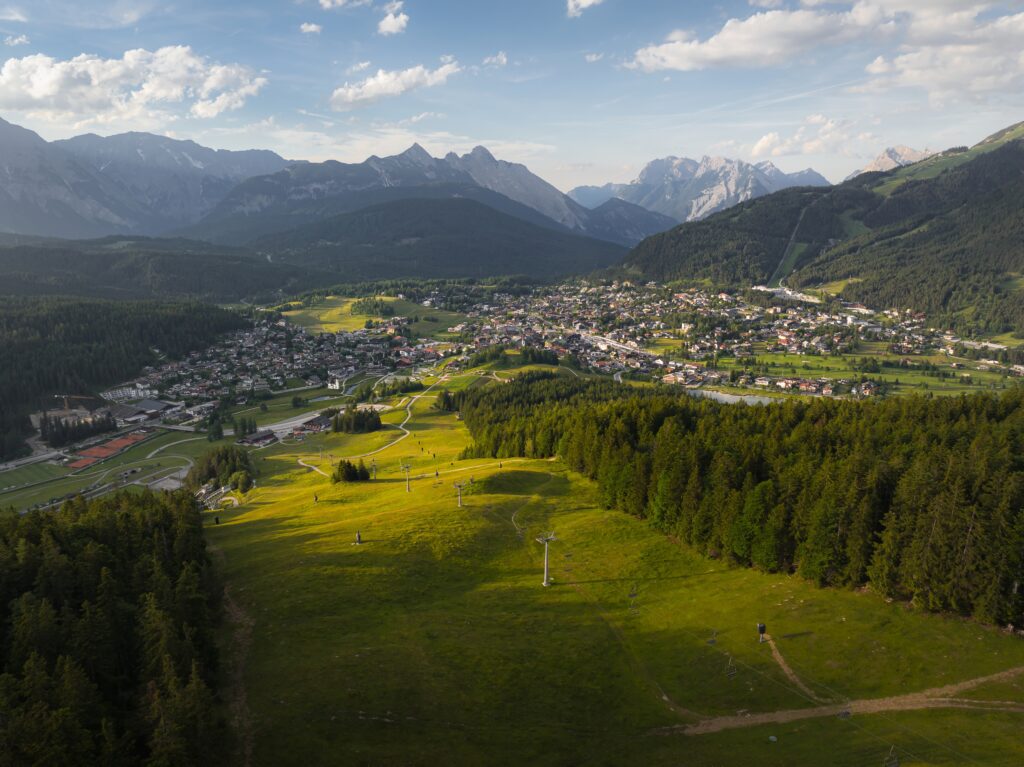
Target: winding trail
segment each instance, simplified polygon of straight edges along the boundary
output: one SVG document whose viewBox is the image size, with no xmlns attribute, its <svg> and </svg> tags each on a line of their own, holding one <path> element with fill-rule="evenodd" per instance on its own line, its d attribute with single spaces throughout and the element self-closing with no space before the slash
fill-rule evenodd
<svg viewBox="0 0 1024 767">
<path fill-rule="evenodd" d="M 1024 665 L 1001 672 L 944 686 L 898 696 L 859 700 L 810 708 L 709 718 L 692 724 L 679 725 L 655 730 L 655 734 L 668 734 L 701 735 L 768 724 L 780 724 L 809 719 L 843 715 L 870 714 L 895 711 L 948 708 L 1011 712 L 1024 714 L 1024 704 L 1015 702 L 974 700 L 954 697 L 959 694 L 983 685 L 1007 681 L 1024 673 Z"/>
<path fill-rule="evenodd" d="M 168 448 L 190 442 L 205 440 L 208 438 L 204 436 L 203 437 L 189 438 L 166 444 L 154 450 L 147 455 L 147 459 L 151 459 Z M 171 456 L 174 457 L 183 457 L 181 456 Z"/>
<path fill-rule="evenodd" d="M 320 474 L 325 477 L 330 478 L 330 475 L 326 473 L 318 467 L 307 463 L 301 458 L 298 459 L 298 464 L 303 467 L 314 471 Z"/>
<path fill-rule="evenodd" d="M 766 634 L 765 636 L 771 650 L 774 659 L 792 683 L 798 687 L 805 695 L 814 701 L 820 703 L 826 703 L 828 699 L 824 699 L 819 696 L 805 684 L 790 666 L 778 649 L 774 640 L 771 636 Z"/>
</svg>

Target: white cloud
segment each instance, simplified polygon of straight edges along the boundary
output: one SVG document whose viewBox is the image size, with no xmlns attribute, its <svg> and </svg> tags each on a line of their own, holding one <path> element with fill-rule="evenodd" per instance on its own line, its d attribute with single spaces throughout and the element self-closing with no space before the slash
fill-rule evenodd
<svg viewBox="0 0 1024 767">
<path fill-rule="evenodd" d="M 600 61 L 604 58 L 605 53 L 589 53 L 584 56 L 587 63 L 596 63 Z"/>
<path fill-rule="evenodd" d="M 820 114 L 809 115 L 791 134 L 784 136 L 777 131 L 765 134 L 754 144 L 750 151 L 750 156 L 755 159 L 770 157 L 831 154 L 850 157 L 859 156 L 868 145 L 873 146 L 877 144 L 877 139 L 869 132 L 857 131 L 852 121 L 839 120 Z"/>
<path fill-rule="evenodd" d="M 483 62 L 484 66 L 505 67 L 508 63 L 508 57 L 505 51 L 500 51 L 496 54 L 485 58 Z"/>
<path fill-rule="evenodd" d="M 961 100 L 981 102 L 993 97 L 1003 97 L 1020 93 L 1024 88 L 1024 57 L 1021 53 L 1021 42 L 1024 38 L 1024 13 L 987 18 L 981 16 L 982 7 L 974 6 L 951 15 L 953 20 L 932 15 L 914 17 L 909 33 L 910 40 L 895 55 L 878 57 L 866 67 L 866 72 L 873 76 L 869 83 L 857 90 L 864 92 L 877 92 L 898 88 L 920 89 L 926 92 L 932 104 L 938 106 Z"/>
<path fill-rule="evenodd" d="M 347 7 L 353 8 L 363 6 L 370 4 L 371 0 L 319 0 L 320 7 L 325 10 L 329 10 Z"/>
<path fill-rule="evenodd" d="M 771 9 L 780 8 L 784 4 L 784 0 L 749 0 L 749 5 L 757 7 Z M 811 5 L 816 4 L 813 2 L 804 2 L 805 5 Z"/>
<path fill-rule="evenodd" d="M 240 64 L 219 64 L 197 54 L 188 46 L 169 46 L 153 51 L 138 49 L 127 51 L 120 59 L 105 59 L 87 53 L 68 60 L 60 60 L 40 54 L 8 59 L 0 69 L 0 109 L 22 112 L 37 120 L 72 124 L 77 127 L 94 124 L 117 124 L 135 127 L 159 126 L 185 115 L 200 118 L 209 118 L 240 107 L 263 88 L 267 80 Z"/>
<path fill-rule="evenodd" d="M 431 70 L 421 65 L 402 70 L 389 71 L 381 69 L 375 74 L 358 83 L 346 83 L 334 91 L 331 98 L 331 105 L 339 111 L 367 105 L 384 98 L 395 97 L 416 89 L 442 85 L 452 76 L 462 71 L 458 62 L 446 56 L 437 69 Z"/>
<path fill-rule="evenodd" d="M 757 13 L 745 19 L 729 19 L 716 34 L 705 40 L 696 39 L 687 31 L 679 30 L 669 35 L 666 42 L 641 49 L 635 55 L 633 66 L 648 71 L 670 70 L 691 71 L 717 67 L 757 67 L 781 64 L 802 53 L 820 46 L 848 41 L 877 28 L 882 15 L 879 9 L 859 4 L 847 12 L 822 12 L 804 9 L 795 11 L 775 10 Z"/>
<path fill-rule="evenodd" d="M 381 20 L 378 25 L 378 33 L 385 36 L 390 35 L 399 34 L 405 31 L 409 21 L 409 16 L 402 11 L 404 4 L 403 0 L 394 0 L 385 6 L 386 15 Z"/>
<path fill-rule="evenodd" d="M 417 124 L 426 120 L 438 119 L 442 119 L 446 116 L 440 113 L 430 112 L 424 112 L 413 116 L 402 122 L 401 124 Z"/>
<path fill-rule="evenodd" d="M 567 0 L 567 13 L 569 17 L 578 17 L 582 15 L 583 11 L 600 4 L 604 1 L 602 0 Z"/>
<path fill-rule="evenodd" d="M 19 8 L 10 6 L 0 7 L 0 21 L 9 22 L 15 22 L 24 23 L 28 21 L 27 16 Z"/>
<path fill-rule="evenodd" d="M 346 70 L 346 74 L 355 74 L 367 70 L 371 65 L 371 61 L 362 61 L 355 64 L 351 66 Z"/>
<path fill-rule="evenodd" d="M 320 34 L 324 28 L 320 25 L 308 22 L 306 23 L 302 23 L 299 28 L 301 33 L 306 34 Z"/>
<path fill-rule="evenodd" d="M 4 38 L 4 45 L 12 47 L 29 44 L 30 40 L 26 35 L 22 34 L 15 36 L 9 35 Z"/>
</svg>

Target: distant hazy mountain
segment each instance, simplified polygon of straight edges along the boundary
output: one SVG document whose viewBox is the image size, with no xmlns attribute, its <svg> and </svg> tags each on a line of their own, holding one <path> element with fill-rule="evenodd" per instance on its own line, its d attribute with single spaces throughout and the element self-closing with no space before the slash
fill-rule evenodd
<svg viewBox="0 0 1024 767">
<path fill-rule="evenodd" d="M 471 199 L 418 199 L 412 198 L 376 205 L 261 238 L 251 245 L 261 253 L 273 253 L 273 263 L 284 263 L 337 273 L 348 279 L 373 279 L 395 277 L 446 278 L 527 274 L 538 277 L 555 277 L 589 272 L 620 261 L 627 249 L 612 243 L 532 224 Z"/>
<path fill-rule="evenodd" d="M 22 234 L 37 234 L 51 236 L 95 236 L 115 231 L 131 231 L 149 222 L 148 212 L 121 187 L 93 170 L 90 166 L 48 143 L 33 132 L 0 120 L 0 230 Z"/>
<path fill-rule="evenodd" d="M 795 186 L 829 186 L 829 181 L 811 169 L 788 175 L 769 162 L 754 164 L 717 157 L 704 157 L 700 162 L 687 158 L 667 157 L 649 163 L 632 184 L 609 184 L 599 187 L 580 187 L 570 191 L 568 195 L 581 204 L 594 207 L 614 198 L 618 198 L 672 218 L 679 222 L 698 220 L 742 202 Z"/>
<path fill-rule="evenodd" d="M 433 158 L 419 144 L 396 156 L 382 158 L 374 156 L 359 164 L 329 162 L 293 166 L 275 174 L 253 178 L 237 186 L 202 222 L 184 231 L 190 236 L 240 245 L 260 236 L 278 232 L 388 200 L 418 198 L 467 197 L 524 220 L 631 246 L 645 237 L 671 227 L 675 222 L 632 205 L 589 211 L 528 170 L 525 166 L 497 160 L 483 146 L 466 155 Z M 544 222 L 537 221 L 537 213 L 544 217 Z"/>
<path fill-rule="evenodd" d="M 14 233 L 62 237 L 89 237 L 115 233 L 158 234 L 196 221 L 218 203 L 240 180 L 279 170 L 289 163 L 271 152 L 232 152 L 211 150 L 192 143 L 139 132 L 106 138 L 90 135 L 49 143 L 33 132 L 0 120 L 0 230 Z"/>
<path fill-rule="evenodd" d="M 418 145 L 392 158 L 373 156 L 361 163 L 292 163 L 269 151 L 235 152 L 209 149 L 194 143 L 139 132 L 103 137 L 91 134 L 49 143 L 31 131 L 0 121 L 0 232 L 51 237 L 84 238 L 115 234 L 146 235 L 182 234 L 225 244 L 244 244 L 262 236 L 377 204 L 415 197 L 430 199 L 466 197 L 536 225 L 594 237 L 627 246 L 673 226 L 677 222 L 632 204 L 587 209 L 521 165 L 497 160 L 482 146 L 465 155 L 434 158 Z"/>
<path fill-rule="evenodd" d="M 196 222 L 210 211 L 240 182 L 252 177 L 274 173 L 291 164 L 273 152 L 260 150 L 240 151 L 213 150 L 189 141 L 182 141 L 146 133 L 134 132 L 107 137 L 90 134 L 52 143 L 102 175 L 127 190 L 135 200 L 151 212 L 163 229 L 175 228 Z"/>
<path fill-rule="evenodd" d="M 875 158 L 871 163 L 847 177 L 848 180 L 864 173 L 873 172 L 886 172 L 922 161 L 936 154 L 929 150 L 919 151 L 902 145 L 894 147 L 888 148 Z"/>
</svg>

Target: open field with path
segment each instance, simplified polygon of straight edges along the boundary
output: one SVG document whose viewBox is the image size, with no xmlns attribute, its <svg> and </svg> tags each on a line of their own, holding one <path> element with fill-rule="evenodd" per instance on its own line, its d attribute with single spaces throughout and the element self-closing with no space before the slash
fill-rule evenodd
<svg viewBox="0 0 1024 767">
<path fill-rule="evenodd" d="M 893 748 L 902 765 L 1020 765 L 1024 759 L 1024 642 L 1001 631 L 953 618 L 922 614 L 866 592 L 820 590 L 794 577 L 766 575 L 700 557 L 632 518 L 599 507 L 591 484 L 554 461 L 458 459 L 470 436 L 455 416 L 431 407 L 437 392 L 481 380 L 473 373 L 444 379 L 431 391 L 384 416 L 391 428 L 369 435 L 326 435 L 257 452 L 258 487 L 206 528 L 231 597 L 224 633 L 226 697 L 242 743 L 237 764 L 566 765 L 881 765 Z M 377 482 L 331 485 L 329 460 L 372 454 L 378 469 Z M 533 539 L 549 529 L 558 535 L 551 547 L 553 586 L 541 587 L 543 548 Z M 773 643 L 758 644 L 755 623 L 765 621 Z M 463 509 L 457 507 L 454 481 L 465 482 Z M 410 465 L 411 492 L 407 492 L 402 465 Z"/>
</svg>

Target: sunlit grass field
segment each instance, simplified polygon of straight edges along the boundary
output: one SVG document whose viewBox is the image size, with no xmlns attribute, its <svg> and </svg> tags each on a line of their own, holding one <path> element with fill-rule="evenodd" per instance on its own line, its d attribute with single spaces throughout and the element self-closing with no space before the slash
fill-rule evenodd
<svg viewBox="0 0 1024 767">
<path fill-rule="evenodd" d="M 385 321 L 389 318 L 360 314 L 352 314 L 352 307 L 357 299 L 345 297 L 331 296 L 310 307 L 300 308 L 283 313 L 289 321 L 316 333 L 333 333 L 356 330 L 364 327 L 367 320 Z M 412 331 L 418 337 L 429 337 L 443 339 L 449 337 L 447 329 L 467 320 L 464 315 L 427 307 L 398 298 L 382 296 L 378 299 L 391 304 L 396 316 L 419 319 L 411 324 Z"/>
<path fill-rule="evenodd" d="M 329 435 L 257 452 L 258 485 L 237 508 L 207 514 L 207 533 L 231 599 L 223 635 L 227 708 L 238 727 L 238 764 L 250 746 L 253 765 L 744 765 L 881 765 L 894 746 L 902 765 L 1020 765 L 1024 760 L 1023 713 L 942 708 L 814 718 L 693 736 L 677 729 L 705 718 L 795 709 L 915 692 L 1024 665 L 1024 641 L 963 620 L 921 614 L 866 592 L 818 590 L 794 577 L 765 575 L 699 557 L 637 520 L 597 506 L 593 485 L 554 461 L 458 459 L 469 438 L 462 422 L 431 407 L 438 391 L 481 379 L 472 374 L 450 378 L 416 400 L 403 437 L 404 408 L 384 416 L 393 427 L 371 435 Z M 330 455 L 377 462 L 377 481 L 337 486 L 300 461 L 331 473 Z M 1024 703 L 1019 677 L 971 690 L 976 699 Z M 762 620 L 806 692 L 792 681 L 754 630 Z M 542 588 L 543 547 L 533 539 L 546 530 L 557 534 L 551 548 L 552 587 Z M 465 482 L 463 508 L 458 508 L 454 481 Z M 403 466 L 410 466 L 411 492 L 407 492 Z"/>
</svg>

